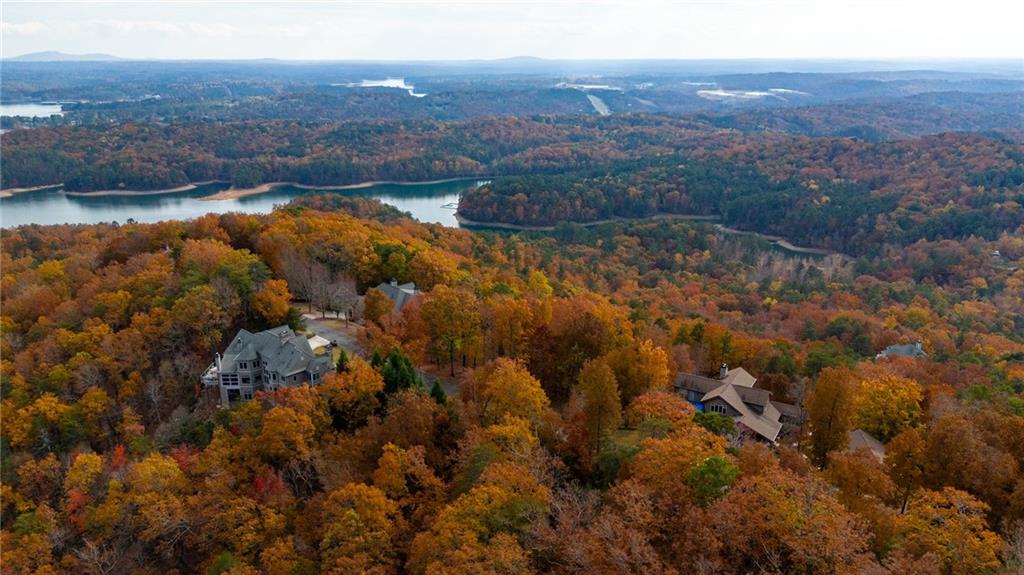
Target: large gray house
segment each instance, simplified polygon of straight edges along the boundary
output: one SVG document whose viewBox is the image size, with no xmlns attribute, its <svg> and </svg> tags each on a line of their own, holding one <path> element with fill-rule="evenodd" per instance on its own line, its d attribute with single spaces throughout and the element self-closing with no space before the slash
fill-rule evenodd
<svg viewBox="0 0 1024 575">
<path fill-rule="evenodd" d="M 219 386 L 221 404 L 226 406 L 233 401 L 251 399 L 256 391 L 296 386 L 308 383 L 315 386 L 324 375 L 334 369 L 329 345 L 327 354 L 317 354 L 307 338 L 296 334 L 286 325 L 256 333 L 242 329 L 231 342 L 223 354 L 217 354 L 214 363 L 203 373 L 202 382 L 205 386 Z"/>
<path fill-rule="evenodd" d="M 797 406 L 772 400 L 769 391 L 753 387 L 757 379 L 743 368 L 729 369 L 727 365 L 722 364 L 718 380 L 694 374 L 680 373 L 674 384 L 676 391 L 684 396 L 698 411 L 717 413 L 733 418 L 739 427 L 750 430 L 761 440 L 771 443 L 776 441 L 785 425 L 799 426 L 803 411 Z"/>
<path fill-rule="evenodd" d="M 393 279 L 388 282 L 380 284 L 375 288 L 383 293 L 394 302 L 393 313 L 400 313 L 403 308 L 418 295 L 421 293 L 416 287 L 415 283 L 398 284 L 397 280 Z"/>
<path fill-rule="evenodd" d="M 876 359 L 881 359 L 895 357 L 925 358 L 929 355 L 923 349 L 923 344 L 920 340 L 912 344 L 904 344 L 890 345 L 876 355 Z"/>
</svg>

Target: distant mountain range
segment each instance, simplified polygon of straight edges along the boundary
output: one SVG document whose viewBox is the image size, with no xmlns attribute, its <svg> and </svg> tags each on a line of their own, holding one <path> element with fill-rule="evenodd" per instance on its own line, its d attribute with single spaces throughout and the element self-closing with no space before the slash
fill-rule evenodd
<svg viewBox="0 0 1024 575">
<path fill-rule="evenodd" d="M 100 53 L 78 54 L 70 54 L 57 51 L 43 51 L 25 54 L 7 59 L 9 61 L 36 62 L 65 62 L 78 61 L 82 62 L 87 61 L 117 61 L 122 59 L 112 55 Z"/>
</svg>

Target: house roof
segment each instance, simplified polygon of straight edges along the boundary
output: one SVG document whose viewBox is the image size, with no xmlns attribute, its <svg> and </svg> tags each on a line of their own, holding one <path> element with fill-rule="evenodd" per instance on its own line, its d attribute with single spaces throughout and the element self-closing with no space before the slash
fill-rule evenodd
<svg viewBox="0 0 1024 575">
<path fill-rule="evenodd" d="M 755 413 L 743 400 L 738 392 L 740 388 L 733 384 L 723 383 L 716 389 L 709 392 L 701 399 L 705 402 L 716 398 L 720 398 L 741 414 L 735 418 L 737 422 L 752 430 L 769 441 L 776 441 L 782 426 L 779 420 L 779 412 L 769 404 L 762 414 Z"/>
<path fill-rule="evenodd" d="M 891 357 L 909 357 L 913 358 L 920 357 L 927 357 L 927 353 L 922 348 L 921 343 L 913 343 L 911 344 L 904 344 L 890 345 L 877 355 L 878 358 Z"/>
<path fill-rule="evenodd" d="M 770 404 L 781 413 L 779 415 L 795 420 L 802 420 L 804 415 L 803 411 L 799 406 L 787 403 L 771 400 Z"/>
<path fill-rule="evenodd" d="M 315 336 L 309 338 L 308 342 L 312 350 L 316 350 L 330 345 L 330 341 L 323 337 L 318 335 L 313 335 Z"/>
<path fill-rule="evenodd" d="M 729 371 L 721 381 L 693 374 L 683 373 L 678 375 L 675 384 L 676 390 L 692 390 L 703 394 L 700 401 L 705 402 L 718 398 L 722 400 L 740 414 L 735 420 L 769 441 L 776 441 L 781 430 L 780 411 L 770 400 L 770 391 L 752 387 L 756 379 L 740 367 Z M 759 408 L 762 413 L 757 413 L 751 406 Z"/>
<path fill-rule="evenodd" d="M 282 376 L 288 376 L 305 371 L 322 374 L 329 370 L 329 359 L 315 355 L 307 339 L 294 333 L 288 326 L 281 326 L 253 334 L 245 329 L 239 331 L 223 354 L 222 373 L 236 373 L 238 361 L 253 361 L 258 358 L 263 361 L 268 371 L 275 372 Z"/>
<path fill-rule="evenodd" d="M 752 388 L 756 381 L 756 378 L 754 377 L 742 367 L 737 367 L 727 371 L 725 376 L 721 380 L 723 382 L 747 388 Z"/>
<path fill-rule="evenodd" d="M 382 292 L 394 302 L 393 312 L 398 312 L 407 305 L 412 298 L 419 293 L 414 283 L 398 284 L 394 282 L 383 282 L 375 287 Z"/>
<path fill-rule="evenodd" d="M 884 444 L 863 430 L 858 428 L 849 432 L 847 450 L 850 451 L 855 451 L 859 449 L 867 449 L 880 461 L 884 460 L 885 454 L 885 448 Z"/>
</svg>

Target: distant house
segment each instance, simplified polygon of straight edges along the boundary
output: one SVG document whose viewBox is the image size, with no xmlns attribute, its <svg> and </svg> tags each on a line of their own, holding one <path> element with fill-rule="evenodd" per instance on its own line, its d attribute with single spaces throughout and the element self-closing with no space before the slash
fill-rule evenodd
<svg viewBox="0 0 1024 575">
<path fill-rule="evenodd" d="M 912 344 L 906 344 L 890 345 L 876 355 L 876 359 L 881 359 L 891 357 L 925 358 L 928 354 L 924 351 L 922 342 L 919 341 Z"/>
<path fill-rule="evenodd" d="M 771 400 L 769 391 L 753 387 L 757 379 L 743 368 L 729 369 L 727 365 L 722 364 L 718 380 L 693 374 L 682 373 L 678 375 L 674 385 L 677 392 L 683 395 L 698 411 L 717 413 L 733 418 L 738 425 L 753 432 L 761 439 L 768 442 L 775 442 L 785 425 L 799 426 L 804 412 L 797 406 Z"/>
<path fill-rule="evenodd" d="M 221 404 L 227 406 L 231 401 L 251 399 L 256 391 L 296 386 L 308 383 L 316 386 L 324 375 L 334 369 L 329 345 L 321 346 L 320 341 L 314 338 L 318 347 L 327 347 L 328 354 L 318 355 L 305 337 L 296 334 L 286 325 L 256 333 L 241 329 L 222 354 L 217 354 L 215 361 L 202 376 L 202 383 L 206 386 L 215 386 L 219 387 Z"/>
<path fill-rule="evenodd" d="M 420 293 L 415 284 L 411 282 L 403 284 L 398 284 L 396 279 L 392 279 L 390 282 L 382 283 L 375 288 L 382 292 L 394 302 L 393 312 L 398 313 L 415 297 Z"/>
<path fill-rule="evenodd" d="M 881 463 L 885 457 L 885 446 L 880 441 L 861 429 L 856 429 L 848 432 L 848 438 L 847 451 L 856 451 L 860 449 L 867 449 Z"/>
</svg>

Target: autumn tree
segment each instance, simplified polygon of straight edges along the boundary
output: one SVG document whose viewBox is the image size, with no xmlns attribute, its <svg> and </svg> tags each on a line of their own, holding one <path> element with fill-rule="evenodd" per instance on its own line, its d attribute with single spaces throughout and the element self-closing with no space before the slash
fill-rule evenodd
<svg viewBox="0 0 1024 575">
<path fill-rule="evenodd" d="M 319 547 L 322 559 L 321 567 L 335 573 L 392 572 L 395 559 L 392 538 L 398 506 L 379 489 L 369 485 L 350 483 L 330 494 L 324 503 L 323 512 L 324 533 Z"/>
<path fill-rule="evenodd" d="M 668 357 L 664 350 L 648 339 L 636 345 L 616 349 L 610 352 L 605 356 L 608 363 L 614 372 L 616 381 L 619 386 L 623 403 L 627 405 L 635 398 L 647 392 L 667 389 L 669 385 L 669 376 Z"/>
<path fill-rule="evenodd" d="M 895 487 L 895 502 L 901 513 L 904 512 L 911 496 L 922 485 L 925 461 L 925 442 L 920 431 L 916 428 L 908 428 L 895 437 L 887 444 L 885 463 L 887 472 Z"/>
<path fill-rule="evenodd" d="M 506 416 L 520 417 L 536 425 L 540 422 L 548 408 L 549 402 L 538 380 L 532 376 L 523 363 L 505 358 L 499 358 L 491 365 L 478 369 L 473 375 L 473 379 L 478 389 L 479 410 L 483 421 L 492 423 L 500 421 Z"/>
<path fill-rule="evenodd" d="M 283 280 L 267 280 L 253 298 L 253 308 L 262 319 L 265 325 L 276 326 L 285 323 L 288 317 L 290 305 L 291 295 L 288 289 L 288 284 Z"/>
<path fill-rule="evenodd" d="M 392 312 L 395 304 L 384 292 L 375 288 L 369 288 L 365 294 L 364 301 L 363 317 L 368 321 L 380 324 L 382 319 L 389 316 Z"/>
<path fill-rule="evenodd" d="M 915 425 L 919 422 L 921 415 L 920 403 L 923 397 L 921 386 L 913 380 L 892 375 L 884 375 L 876 377 L 870 377 L 861 381 L 857 390 L 852 423 L 885 443 L 904 429 Z"/>
<path fill-rule="evenodd" d="M 433 349 L 447 355 L 450 363 L 450 375 L 455 376 L 455 355 L 457 350 L 463 349 L 470 339 L 478 336 L 480 320 L 476 305 L 476 296 L 466 289 L 453 289 L 441 284 L 427 296 L 420 307 L 420 315 L 426 326 Z"/>
<path fill-rule="evenodd" d="M 742 478 L 711 506 L 708 516 L 711 528 L 721 543 L 721 556 L 728 572 L 813 573 L 865 572 L 872 567 L 873 559 L 867 551 L 868 536 L 861 522 L 833 498 L 827 486 L 812 478 L 800 478 L 782 470 L 774 469 L 760 475 Z"/>
<path fill-rule="evenodd" d="M 332 373 L 325 375 L 320 385 L 316 387 L 318 393 L 328 401 L 335 426 L 341 429 L 351 430 L 364 424 L 366 420 L 381 405 L 378 397 L 384 390 L 384 381 L 380 374 L 364 360 L 354 357 L 348 364 L 348 368 L 345 372 Z"/>
<path fill-rule="evenodd" d="M 940 557 L 944 567 L 943 572 L 953 575 L 962 575 L 982 573 L 994 573 L 1000 568 L 999 554 L 1002 548 L 1002 543 L 996 534 L 988 530 L 985 519 L 987 506 L 968 494 L 952 488 L 945 488 L 941 491 L 922 491 L 911 500 L 906 514 L 900 518 L 901 548 L 917 557 L 930 553 Z"/>
<path fill-rule="evenodd" d="M 547 513 L 550 502 L 550 491 L 534 479 L 525 468 L 509 464 L 496 464 L 489 467 L 478 484 L 440 511 L 430 530 L 417 536 L 412 546 L 408 567 L 412 573 L 465 572 L 479 573 L 530 572 L 528 555 L 519 540 L 533 521 Z"/>
<path fill-rule="evenodd" d="M 666 391 L 652 391 L 639 396 L 630 404 L 626 411 L 626 421 L 633 428 L 663 429 L 667 432 L 689 430 L 697 410 L 690 403 L 677 394 Z"/>
<path fill-rule="evenodd" d="M 604 435 L 618 427 L 622 420 L 620 399 L 615 377 L 610 367 L 602 360 L 591 360 L 585 364 L 580 372 L 577 390 L 583 403 L 584 427 L 589 438 L 591 451 L 595 453 Z"/>
<path fill-rule="evenodd" d="M 819 465 L 825 465 L 829 452 L 843 447 L 847 444 L 856 393 L 854 374 L 848 370 L 837 368 L 827 368 L 821 372 L 815 385 L 808 396 L 805 406 L 808 414 L 808 423 L 811 432 L 810 443 L 811 458 Z"/>
</svg>

